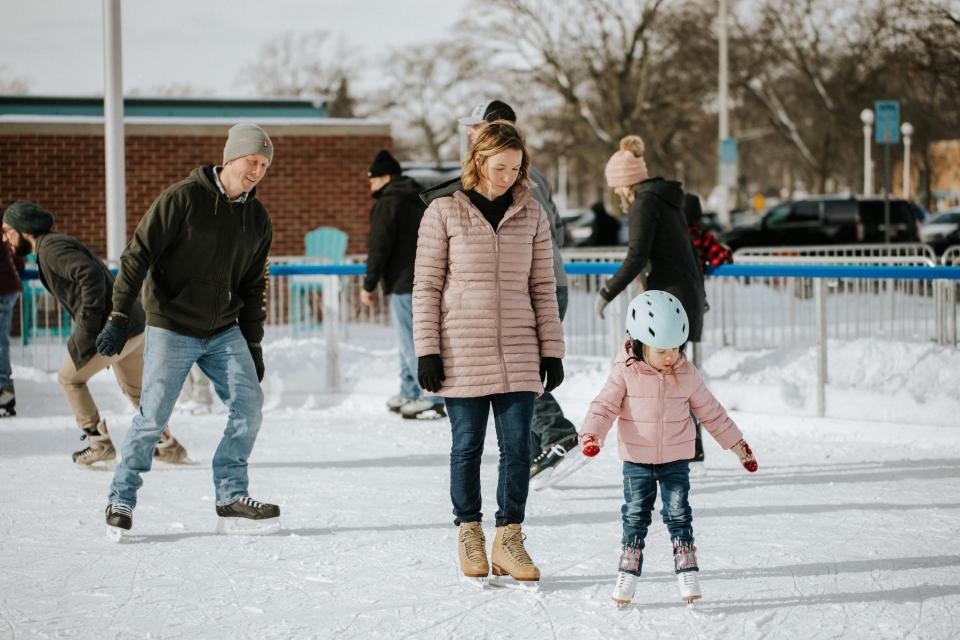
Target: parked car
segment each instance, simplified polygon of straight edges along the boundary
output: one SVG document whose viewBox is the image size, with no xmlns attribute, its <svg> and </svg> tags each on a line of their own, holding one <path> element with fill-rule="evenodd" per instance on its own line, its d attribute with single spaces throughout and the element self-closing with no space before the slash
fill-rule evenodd
<svg viewBox="0 0 960 640">
<path fill-rule="evenodd" d="M 929 243 L 948 235 L 960 229 L 960 208 L 954 208 L 945 210 L 930 217 L 920 228 L 920 237 L 922 242 Z"/>
<path fill-rule="evenodd" d="M 456 178 L 460 175 L 461 167 L 460 163 L 452 162 L 446 162 L 439 166 L 430 164 L 403 162 L 401 166 L 403 170 L 403 174 L 416 180 L 425 190 L 439 184 Z"/>
<path fill-rule="evenodd" d="M 770 246 L 793 246 L 868 243 L 881 243 L 885 241 L 884 211 L 884 198 L 823 196 L 783 203 L 771 208 L 754 224 L 737 227 L 721 235 L 722 241 L 735 250 L 741 247 Z M 919 221 L 923 215 L 920 208 L 912 202 L 900 199 L 890 199 L 891 242 L 916 242 L 919 238 Z"/>
</svg>

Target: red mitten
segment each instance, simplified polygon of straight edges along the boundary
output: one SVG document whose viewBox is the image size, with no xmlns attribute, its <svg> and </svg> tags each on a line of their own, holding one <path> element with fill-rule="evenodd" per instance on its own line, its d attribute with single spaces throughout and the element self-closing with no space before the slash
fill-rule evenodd
<svg viewBox="0 0 960 640">
<path fill-rule="evenodd" d="M 581 450 L 584 455 L 588 457 L 595 457 L 600 451 L 601 446 L 598 434 L 593 433 L 580 434 L 579 439 L 581 446 Z"/>
<path fill-rule="evenodd" d="M 756 472 L 758 469 L 758 464 L 753 455 L 751 448 L 745 440 L 742 439 L 732 447 L 733 451 L 735 452 L 744 468 L 749 472 Z"/>
</svg>

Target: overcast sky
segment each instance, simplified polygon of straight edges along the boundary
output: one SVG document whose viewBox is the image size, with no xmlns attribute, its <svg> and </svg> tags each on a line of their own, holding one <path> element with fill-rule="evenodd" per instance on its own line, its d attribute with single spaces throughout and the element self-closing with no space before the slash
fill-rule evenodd
<svg viewBox="0 0 960 640">
<path fill-rule="evenodd" d="M 391 47 L 440 39 L 461 16 L 466 0 L 128 0 L 123 3 L 123 68 L 125 92 L 187 83 L 217 97 L 251 96 L 251 86 L 237 83 L 244 66 L 253 62 L 262 43 L 284 32 L 326 30 L 345 37 L 348 43 L 357 46 L 370 67 Z M 33 95 L 101 95 L 103 90 L 102 0 L 0 0 L 0 24 L 4 26 L 0 44 L 0 81 L 24 79 Z"/>
</svg>

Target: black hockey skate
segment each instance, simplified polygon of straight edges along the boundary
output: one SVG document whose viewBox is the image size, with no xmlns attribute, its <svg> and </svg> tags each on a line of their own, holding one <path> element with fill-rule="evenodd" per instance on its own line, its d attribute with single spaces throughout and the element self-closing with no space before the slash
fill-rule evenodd
<svg viewBox="0 0 960 640">
<path fill-rule="evenodd" d="M 11 383 L 11 385 L 0 390 L 0 417 L 9 417 L 16 416 L 16 402 L 14 389 Z"/>
<path fill-rule="evenodd" d="M 110 503 L 106 508 L 105 515 L 106 513 L 107 537 L 116 542 L 120 542 L 128 531 L 132 528 L 132 507 L 122 503 Z"/>
<path fill-rule="evenodd" d="M 428 400 L 420 399 L 404 404 L 400 411 L 401 415 L 404 419 L 438 419 L 446 417 L 445 405 L 443 401 L 437 402 L 433 402 Z"/>
<path fill-rule="evenodd" d="M 244 496 L 227 505 L 217 505 L 216 512 L 219 517 L 217 532 L 223 534 L 258 535 L 267 535 L 280 531 L 280 509 L 278 505 L 259 502 L 248 496 Z"/>
<path fill-rule="evenodd" d="M 577 446 L 578 442 L 578 436 L 576 432 L 550 445 L 539 454 L 530 465 L 530 477 L 531 479 L 560 462 L 569 451 Z"/>
</svg>

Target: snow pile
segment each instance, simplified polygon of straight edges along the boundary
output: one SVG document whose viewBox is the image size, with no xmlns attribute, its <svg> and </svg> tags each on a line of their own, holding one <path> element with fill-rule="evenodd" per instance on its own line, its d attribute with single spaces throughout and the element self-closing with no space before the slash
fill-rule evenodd
<svg viewBox="0 0 960 640">
<path fill-rule="evenodd" d="M 960 350 L 924 343 L 895 342 L 877 339 L 863 339 L 851 341 L 830 340 L 828 344 L 826 416 L 894 422 L 904 421 L 956 426 L 960 412 Z M 729 347 L 708 353 L 702 367 L 712 390 L 730 409 L 812 416 L 815 409 L 816 349 L 785 347 L 779 350 L 739 351 Z"/>
</svg>

